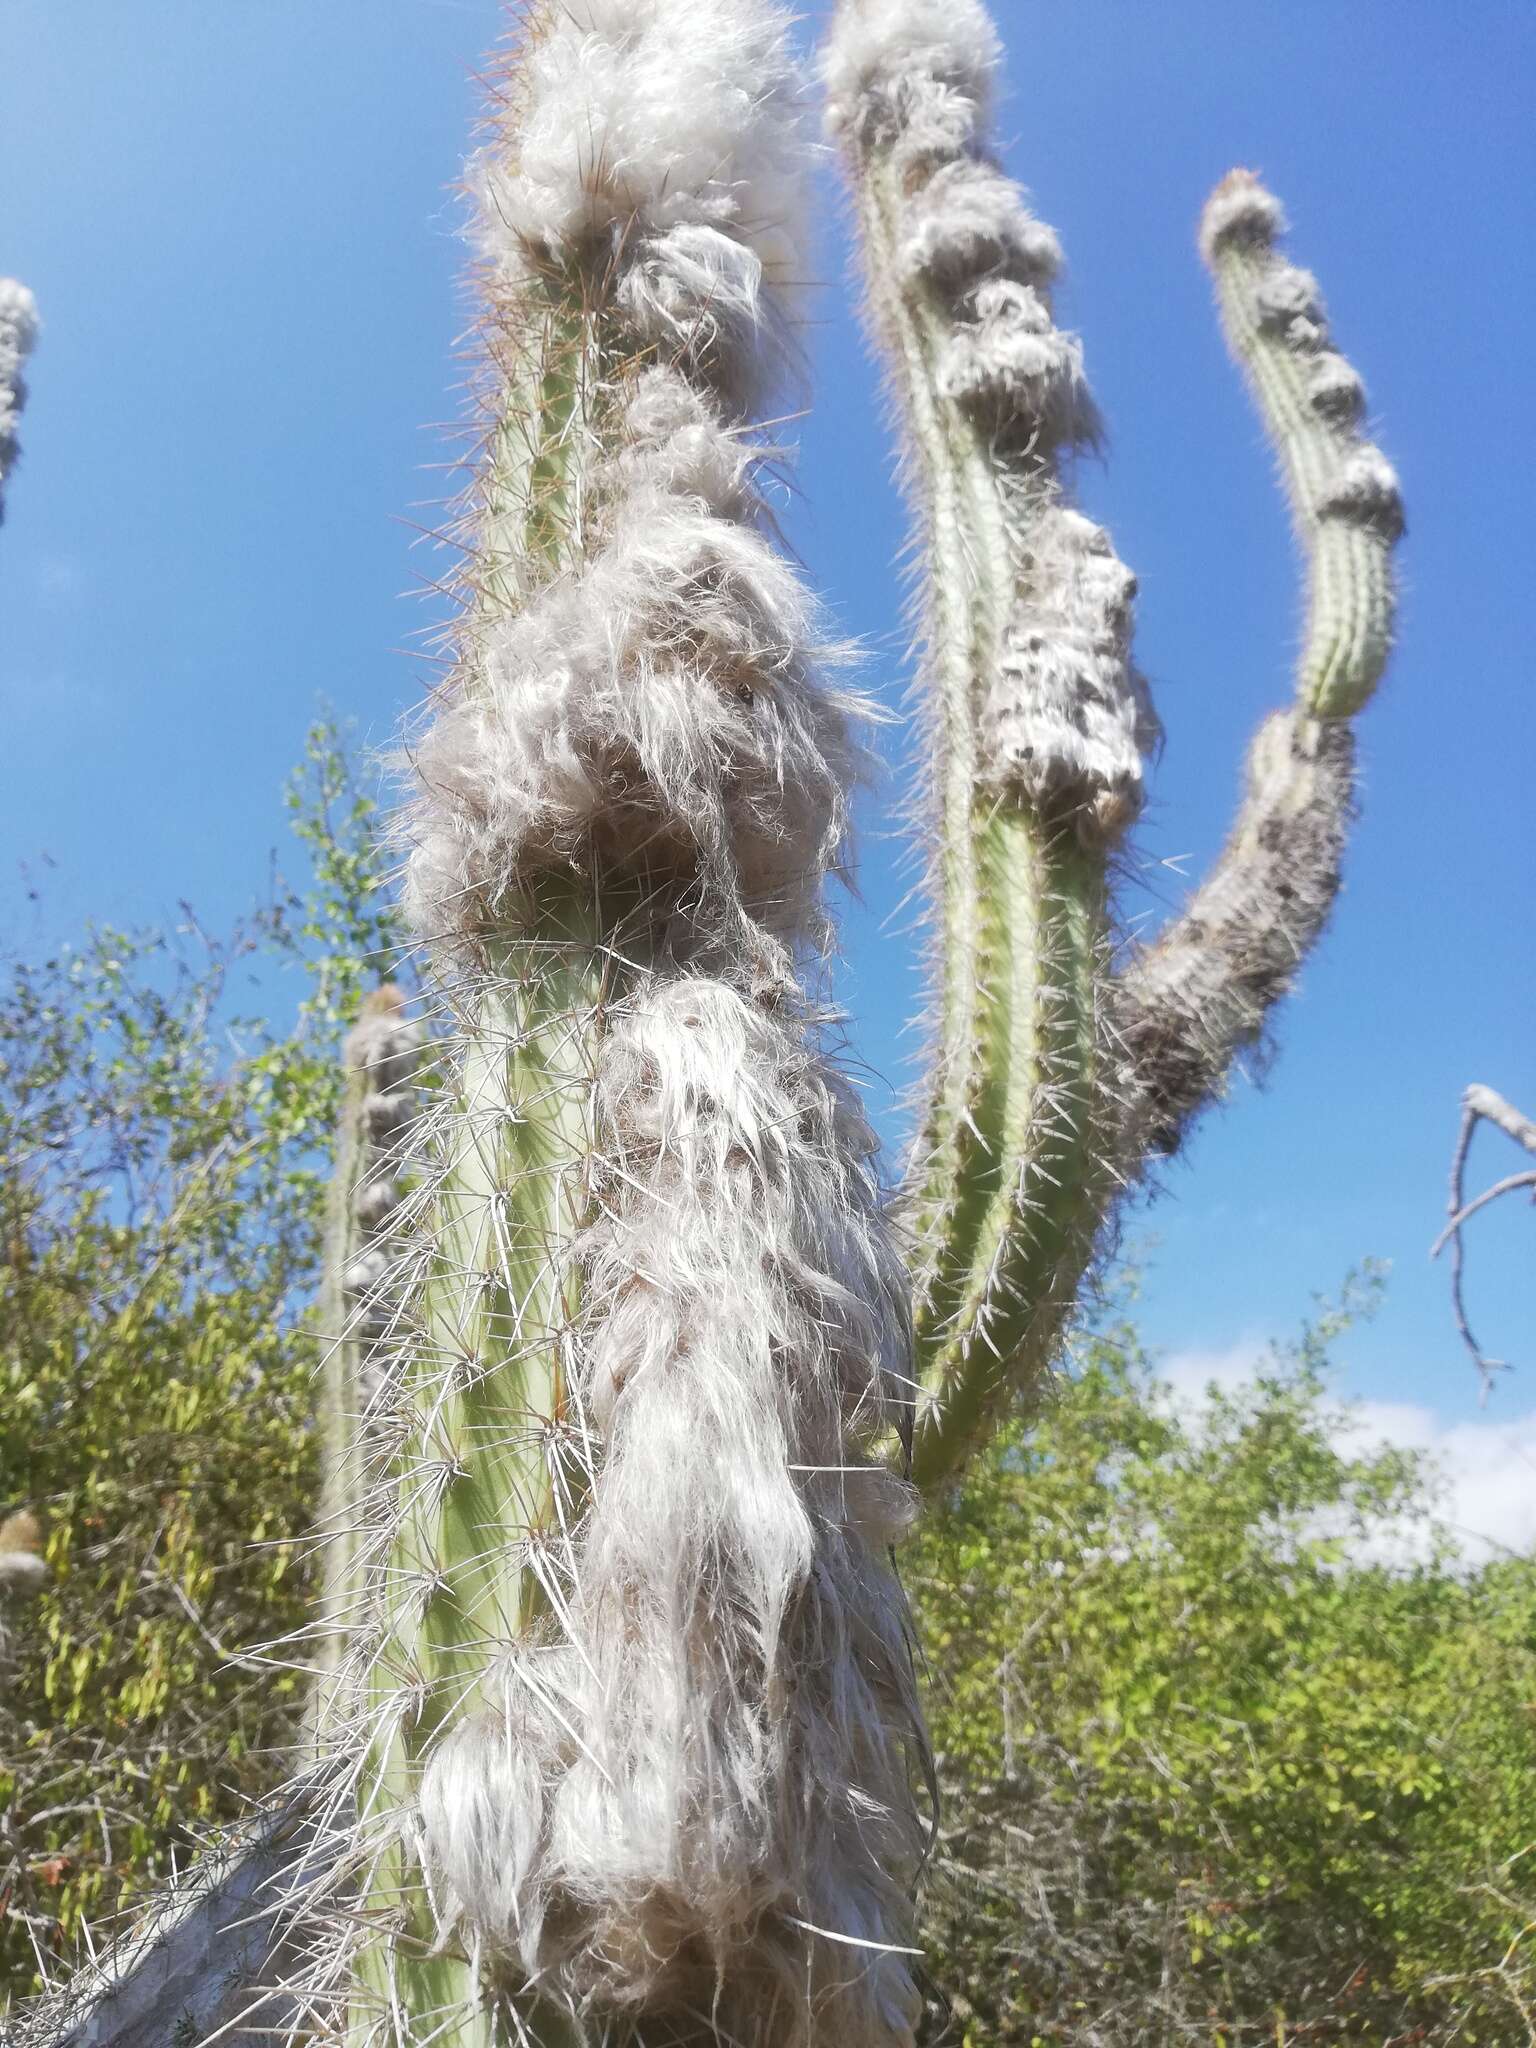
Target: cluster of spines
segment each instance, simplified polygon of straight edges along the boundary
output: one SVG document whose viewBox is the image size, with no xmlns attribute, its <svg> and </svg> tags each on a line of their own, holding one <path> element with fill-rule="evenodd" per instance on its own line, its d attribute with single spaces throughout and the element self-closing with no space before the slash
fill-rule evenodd
<svg viewBox="0 0 1536 2048">
<path fill-rule="evenodd" d="M 1049 300 L 1060 248 L 985 150 L 984 131 L 997 42 L 980 6 L 913 0 L 843 0 L 826 59 L 833 123 L 851 163 L 873 312 L 911 438 L 910 481 L 926 522 L 924 711 L 936 764 L 928 825 L 934 847 L 930 877 L 939 957 L 933 1072 L 907 1185 L 922 1404 L 915 1433 L 914 1478 L 931 1487 L 953 1470 L 998 1400 L 1048 1354 L 1093 1244 L 1113 1118 L 1105 1098 L 1100 987 L 1106 947 L 1105 872 L 1108 855 L 1138 813 L 1151 717 L 1129 649 L 1134 582 L 1101 530 L 1064 500 L 1061 458 L 1098 434 L 1077 340 L 1055 326 Z"/>
</svg>

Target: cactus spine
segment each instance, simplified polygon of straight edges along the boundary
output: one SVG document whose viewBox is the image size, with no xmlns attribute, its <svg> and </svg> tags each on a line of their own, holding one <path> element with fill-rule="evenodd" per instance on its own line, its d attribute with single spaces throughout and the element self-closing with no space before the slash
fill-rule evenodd
<svg viewBox="0 0 1536 2048">
<path fill-rule="evenodd" d="M 1065 502 L 1060 459 L 1096 433 L 1076 342 L 1053 326 L 1048 299 L 1060 249 L 986 153 L 983 131 L 996 40 L 979 6 L 953 5 L 845 4 L 826 57 L 832 117 L 853 173 L 876 333 L 885 346 L 912 444 L 907 475 L 927 525 L 925 711 L 938 764 L 929 812 L 938 961 L 934 1072 L 906 1189 L 922 1388 L 912 1472 L 925 1488 L 946 1478 L 1011 1385 L 1041 1369 L 1073 1300 L 1104 1201 L 1111 1123 L 1100 1000 L 1107 945 L 1106 857 L 1139 808 L 1149 713 L 1129 652 L 1133 582 L 1102 532 Z"/>
<path fill-rule="evenodd" d="M 653 2016 L 788 2048 L 834 2020 L 852 2048 L 910 2039 L 919 2006 L 904 1951 L 918 1835 L 909 1772 L 922 1747 L 902 1602 L 883 1555 L 909 1514 L 905 1487 L 864 1450 L 900 1413 L 911 1377 L 904 1287 L 878 1206 L 869 1131 L 821 1048 L 814 999 L 801 982 L 827 944 L 822 888 L 845 843 L 852 701 L 821 680 L 817 610 L 768 539 L 746 427 L 771 378 L 804 149 L 782 13 L 764 0 L 730 0 L 703 22 L 686 0 L 587 0 L 535 12 L 479 169 L 493 367 L 484 475 L 469 515 L 471 582 L 452 681 L 416 750 L 407 912 L 438 954 L 448 1016 L 445 1084 L 427 1119 L 414 1324 L 394 1374 L 394 1434 L 364 1515 L 378 1628 L 353 1661 L 348 1812 L 359 1816 L 366 1924 L 350 2011 L 355 2040 L 488 2039 L 497 2019 L 557 2040 L 578 2015 Z"/>
<path fill-rule="evenodd" d="M 912 1475 L 932 1493 L 1048 1365 L 1116 1194 L 1217 1095 L 1328 918 L 1352 807 L 1352 719 L 1374 691 L 1391 640 L 1397 484 L 1361 431 L 1360 381 L 1332 346 L 1315 285 L 1276 254 L 1280 209 L 1246 172 L 1218 188 L 1201 232 L 1229 336 L 1281 458 L 1312 580 L 1296 705 L 1260 727 L 1234 832 L 1211 874 L 1158 940 L 1115 965 L 1111 864 L 1140 807 L 1152 716 L 1130 650 L 1133 578 L 1068 496 L 1070 455 L 1096 436 L 1077 345 L 1050 313 L 1060 250 L 986 151 L 996 37 L 978 0 L 840 0 L 824 70 L 856 197 L 875 332 L 890 361 L 926 543 L 924 709 L 937 766 L 927 814 L 936 947 L 933 1075 L 898 1215 L 911 1257 L 899 1271 L 864 1121 L 821 1045 L 814 973 L 827 941 L 823 888 L 845 848 L 852 701 L 826 686 L 818 612 L 769 541 L 747 429 L 771 385 L 805 151 L 782 14 L 766 0 L 538 0 L 500 84 L 493 138 L 478 166 L 487 298 L 486 436 L 467 522 L 466 604 L 451 679 L 414 751 L 407 912 L 440 961 L 445 1077 L 422 1129 L 403 1329 L 365 1431 L 358 1536 L 341 1554 L 358 1626 L 335 1690 L 329 1895 L 352 1885 L 343 1935 L 304 1986 L 318 2004 L 348 1969 L 355 2044 L 617 2039 L 777 2048 L 911 2048 L 918 2010 L 907 1931 L 919 1844 L 910 1780 L 926 1763 L 900 1596 L 884 1555 L 911 1510 L 908 1486 L 870 1454 L 883 1434 L 912 1432 Z M 173 1920 L 161 1946 L 181 1975 L 191 1922 Z"/>
</svg>

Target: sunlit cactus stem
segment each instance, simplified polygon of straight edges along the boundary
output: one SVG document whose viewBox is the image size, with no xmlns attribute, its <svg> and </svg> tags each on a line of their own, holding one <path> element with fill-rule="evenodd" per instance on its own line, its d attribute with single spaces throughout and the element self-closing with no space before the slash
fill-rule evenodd
<svg viewBox="0 0 1536 2048">
<path fill-rule="evenodd" d="M 1211 196 L 1201 222 L 1200 247 L 1213 274 L 1224 327 L 1280 461 L 1309 574 L 1308 612 L 1298 664 L 1295 707 L 1266 719 L 1249 750 L 1245 791 L 1225 850 L 1180 917 L 1128 965 L 1115 993 L 1116 1025 L 1127 1056 L 1126 1113 L 1129 1145 L 1158 1152 L 1174 1151 L 1195 1117 L 1222 1089 L 1235 1057 L 1262 1037 L 1268 1017 L 1327 923 L 1341 883 L 1343 854 L 1353 813 L 1355 745 L 1351 719 L 1371 700 L 1390 652 L 1396 600 L 1392 555 L 1405 524 L 1396 473 L 1363 431 L 1365 392 L 1360 376 L 1334 346 L 1317 281 L 1286 261 L 1275 246 L 1284 224 L 1280 205 L 1248 171 L 1233 171 Z"/>
<path fill-rule="evenodd" d="M 952 1471 L 1010 1389 L 1044 1367 L 1091 1251 L 1112 1172 L 1114 1108 L 1105 1085 L 1101 991 L 1108 946 L 1106 860 L 1139 809 L 1150 713 L 1129 656 L 1133 583 L 1103 532 L 1065 502 L 1060 462 L 1097 433 L 1076 340 L 1054 327 L 1049 302 L 1061 251 L 986 151 L 985 128 L 997 39 L 979 5 L 843 0 L 826 56 L 832 118 L 854 178 L 875 333 L 885 347 L 910 445 L 905 468 L 927 530 L 921 606 L 927 648 L 921 706 L 937 764 L 928 812 L 936 954 L 933 1070 L 906 1188 L 922 1396 L 912 1460 L 917 1483 L 930 1488 Z"/>
<path fill-rule="evenodd" d="M 366 1585 L 360 1555 L 359 1494 L 367 1482 L 370 1438 L 377 1428 L 377 1405 L 387 1369 L 387 1346 L 401 1339 L 401 1244 L 405 1159 L 419 1112 L 419 1073 L 425 1034 L 406 1014 L 406 997 L 391 983 L 366 995 L 343 1050 L 343 1080 L 327 1226 L 324 1283 L 318 1333 L 322 1356 L 321 1426 L 323 1475 L 319 1518 L 323 1573 L 312 1719 L 323 1723 L 351 1630 L 365 1626 Z"/>
<path fill-rule="evenodd" d="M 483 465 L 467 518 L 466 602 L 452 681 L 413 752 L 407 915 L 438 956 L 443 1064 L 412 1197 L 419 1268 L 363 1520 L 376 1632 L 351 1658 L 335 1750 L 365 1759 L 342 1777 L 364 1895 L 348 1951 L 353 2041 L 487 2040 L 498 2025 L 553 2043 L 574 2023 L 665 2022 L 768 2048 L 805 2048 L 835 2021 L 848 2048 L 890 2048 L 913 2038 L 908 1891 L 919 1853 L 911 1774 L 923 1755 L 903 1606 L 884 1554 L 910 1514 L 905 1487 L 866 1453 L 899 1413 L 911 1378 L 904 1285 L 880 1214 L 868 1128 L 820 1049 L 815 1008 L 797 977 L 826 947 L 822 889 L 846 838 L 850 700 L 820 679 L 817 610 L 771 542 L 744 428 L 773 376 L 805 152 L 783 13 L 765 0 L 730 0 L 703 19 L 689 0 L 589 0 L 534 10 L 507 70 L 493 139 L 478 164 L 490 366 Z"/>
<path fill-rule="evenodd" d="M 1366 390 L 1359 375 L 1333 344 L 1320 289 L 1312 274 L 1286 261 L 1274 246 L 1285 224 L 1281 207 L 1250 172 L 1231 173 L 1209 200 L 1201 224 L 1201 248 L 1215 281 L 1222 320 L 1232 352 L 1247 376 L 1283 469 L 1297 531 L 1309 562 L 1308 619 L 1297 681 L 1298 710 L 1327 721 L 1359 712 L 1374 691 L 1390 653 L 1395 607 L 1391 552 L 1404 527 L 1398 480 L 1389 463 L 1362 432 Z"/>
<path fill-rule="evenodd" d="M 1201 232 L 1228 335 L 1280 454 L 1311 575 L 1297 709 L 1265 724 L 1250 753 L 1248 793 L 1224 856 L 1183 917 L 1113 972 L 1112 858 L 1143 801 L 1143 758 L 1157 730 L 1129 646 L 1134 583 L 1102 532 L 1066 504 L 1061 461 L 1097 433 L 1076 342 L 1053 325 L 1049 293 L 1061 252 L 985 148 L 997 37 L 977 0 L 840 0 L 824 62 L 832 119 L 854 186 L 874 332 L 891 367 L 910 489 L 925 526 L 920 595 L 925 651 L 918 695 L 935 772 L 925 815 L 934 939 L 932 1062 L 901 1210 L 912 1244 L 920 1398 L 911 1471 L 927 1492 L 942 1486 L 983 1439 L 990 1415 L 1038 1384 L 1057 1350 L 1117 1197 L 1136 1180 L 1148 1154 L 1173 1148 L 1290 985 L 1336 896 L 1352 798 L 1351 717 L 1373 692 L 1391 643 L 1392 549 L 1403 525 L 1395 476 L 1360 430 L 1364 390 L 1331 342 L 1316 283 L 1276 254 L 1280 208 L 1247 173 L 1234 173 L 1211 199 Z"/>
</svg>

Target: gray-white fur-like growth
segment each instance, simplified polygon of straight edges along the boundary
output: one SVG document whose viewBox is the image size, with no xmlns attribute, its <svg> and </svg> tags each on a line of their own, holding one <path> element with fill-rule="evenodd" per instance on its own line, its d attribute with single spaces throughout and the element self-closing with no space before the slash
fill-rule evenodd
<svg viewBox="0 0 1536 2048">
<path fill-rule="evenodd" d="M 1129 964 L 1119 993 L 1122 1044 L 1129 1064 L 1124 1098 L 1136 1148 L 1166 1154 L 1176 1150 L 1188 1125 L 1224 1083 L 1235 1052 L 1261 1040 L 1271 1010 L 1292 988 L 1301 964 L 1328 920 L 1341 883 L 1342 860 L 1353 810 L 1355 743 L 1350 727 L 1290 711 L 1275 713 L 1262 725 L 1249 750 L 1244 794 L 1230 838 L 1211 874 L 1160 940 Z"/>
<path fill-rule="evenodd" d="M 414 756 L 422 794 L 412 818 L 406 901 L 413 924 L 432 937 L 490 929 L 536 869 L 562 874 L 584 859 L 610 875 L 643 870 L 661 891 L 696 888 L 698 912 L 715 926 L 744 920 L 791 943 L 817 928 L 822 880 L 847 834 L 847 785 L 856 763 L 846 724 L 852 700 L 826 688 L 815 667 L 821 625 L 813 599 L 755 520 L 750 445 L 676 366 L 639 368 L 631 373 L 610 459 L 592 464 L 587 551 L 520 610 L 476 625 L 472 675 L 421 740 Z"/>
<path fill-rule="evenodd" d="M 587 1236 L 579 1404 L 602 1450 L 561 1627 L 509 1649 L 489 1688 L 497 1705 L 459 1726 L 436 1753 L 423 1786 L 423 1824 L 451 1906 L 485 1947 L 598 2008 L 714 2016 L 725 2040 L 811 2043 L 818 2016 L 868 2048 L 909 2039 L 917 2010 L 902 1942 L 914 1850 L 908 1751 L 917 1719 L 903 1602 L 883 1558 L 912 1512 L 908 1488 L 859 1449 L 899 1411 L 909 1370 L 904 1283 L 879 1214 L 869 1130 L 848 1092 L 808 1041 L 793 991 L 744 993 L 719 977 L 650 976 L 619 1007 L 598 1062 L 594 1222 Z"/>
<path fill-rule="evenodd" d="M 1136 579 L 1117 556 L 1105 530 L 1067 506 L 1052 505 L 1033 520 L 1029 537 L 1029 576 L 1010 614 L 1001 659 L 983 705 L 980 741 L 981 780 L 1003 793 L 1016 792 L 1046 814 L 1060 801 L 1085 808 L 1094 832 L 1109 841 L 1119 836 L 1139 808 L 1145 731 L 1131 649 Z"/>
<path fill-rule="evenodd" d="M 1218 185 L 1203 214 L 1199 244 L 1214 278 L 1229 345 L 1243 369 L 1281 463 L 1309 572 L 1307 621 L 1297 672 L 1295 709 L 1267 720 L 1250 749 L 1244 800 L 1216 868 L 1154 944 L 1131 957 L 1116 987 L 1114 1009 L 1126 1060 L 1124 1087 L 1129 1143 L 1137 1150 L 1174 1151 L 1197 1114 L 1222 1091 L 1236 1055 L 1261 1040 L 1268 1016 L 1323 930 L 1338 891 L 1354 796 L 1352 718 L 1373 695 L 1391 647 L 1396 595 L 1392 556 L 1405 522 L 1395 472 L 1362 431 L 1365 387 L 1333 342 L 1316 279 L 1284 259 L 1275 244 L 1284 227 L 1281 207 L 1250 172 L 1238 170 Z"/>
<path fill-rule="evenodd" d="M 23 368 L 35 344 L 38 328 L 36 305 L 32 292 L 13 278 L 0 278 L 0 522 L 4 518 L 6 484 L 19 455 L 19 418 L 28 397 Z"/>
<path fill-rule="evenodd" d="M 909 2042 L 918 2012 L 909 1956 L 909 1891 L 920 1852 L 913 1768 L 922 1769 L 905 1606 L 884 1554 L 910 1513 L 908 1489 L 868 1454 L 911 1402 L 905 1283 L 880 1209 L 873 1138 L 826 1051 L 798 975 L 828 940 L 823 889 L 844 855 L 855 699 L 829 686 L 818 609 L 768 537 L 747 410 L 765 396 L 785 285 L 797 275 L 802 135 L 785 16 L 762 0 L 577 0 L 532 19 L 507 85 L 500 133 L 474 174 L 508 408 L 490 435 L 457 668 L 415 761 L 406 904 L 418 931 L 461 970 L 450 1067 L 491 1077 L 465 1109 L 492 1142 L 501 1065 L 480 1060 L 476 1021 L 509 973 L 537 1010 L 541 905 L 585 903 L 599 984 L 556 1086 L 568 1155 L 544 1154 L 548 1189 L 509 1187 L 508 1204 L 544 1200 L 569 1318 L 520 1333 L 560 1360 L 554 1413 L 527 1410 L 515 1425 L 549 1438 L 546 1518 L 509 1500 L 472 1561 L 482 1584 L 500 1547 L 508 1587 L 536 1550 L 540 1598 L 531 1625 L 511 1626 L 512 1593 L 476 1650 L 457 1667 L 419 1782 L 420 1848 L 443 1939 L 568 2012 L 712 2021 L 724 2039 L 796 2048 L 833 2030 L 848 2048 Z M 453 1438 L 453 1470 L 422 1463 L 411 1540 L 424 1599 L 441 1601 L 461 1562 L 433 1544 L 422 1501 L 449 1493 L 478 1450 Z M 424 1462 L 461 1361 L 407 1367 Z M 561 1227 L 559 1189 L 580 1186 L 586 1221 Z M 531 1128 L 553 1103 L 521 1099 L 506 1110 Z"/>
</svg>

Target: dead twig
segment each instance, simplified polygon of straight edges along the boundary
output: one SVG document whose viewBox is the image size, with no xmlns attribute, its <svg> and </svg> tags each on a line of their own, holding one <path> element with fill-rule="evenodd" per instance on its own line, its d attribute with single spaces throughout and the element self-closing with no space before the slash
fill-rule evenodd
<svg viewBox="0 0 1536 2048">
<path fill-rule="evenodd" d="M 1450 1169 L 1447 1224 L 1430 1250 L 1432 1259 L 1449 1245 L 1451 1252 L 1451 1298 L 1457 1330 L 1481 1377 L 1481 1399 L 1485 1404 L 1497 1373 L 1509 1369 L 1508 1362 L 1485 1354 L 1471 1330 L 1465 1306 L 1465 1249 L 1463 1227 L 1475 1213 L 1508 1194 L 1529 1188 L 1536 1200 L 1536 1169 L 1507 1175 L 1468 1201 L 1465 1192 L 1466 1166 L 1473 1138 L 1480 1123 L 1488 1122 L 1536 1156 L 1536 1122 L 1516 1109 L 1494 1090 L 1479 1083 L 1468 1087 L 1462 1096 L 1462 1113 Z"/>
</svg>

